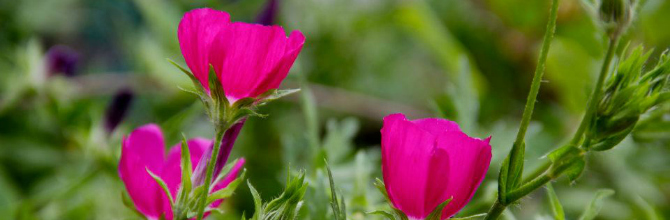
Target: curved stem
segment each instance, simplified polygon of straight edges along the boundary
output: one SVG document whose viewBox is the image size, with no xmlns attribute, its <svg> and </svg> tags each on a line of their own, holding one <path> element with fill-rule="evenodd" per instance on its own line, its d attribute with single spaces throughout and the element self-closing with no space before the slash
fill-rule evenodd
<svg viewBox="0 0 670 220">
<path fill-rule="evenodd" d="M 495 202 L 488 212 L 485 218 L 485 220 L 494 220 L 498 218 L 504 211 L 506 209 L 506 205 L 503 205 L 499 203 L 499 199 L 496 198 Z"/>
<path fill-rule="evenodd" d="M 216 128 L 216 135 L 212 153 L 209 161 L 207 165 L 205 181 L 203 187 L 203 191 L 198 204 L 197 210 L 198 214 L 197 215 L 197 219 L 199 220 L 203 219 L 205 207 L 205 204 L 207 199 L 215 165 L 217 162 L 218 156 L 221 146 L 220 146 L 224 135 L 227 129 L 228 128 Z"/>
<path fill-rule="evenodd" d="M 610 39 L 607 52 L 595 87 L 592 92 L 588 102 L 586 111 L 574 136 L 570 143 L 572 145 L 577 145 L 583 139 L 583 135 L 587 128 L 590 124 L 594 115 L 600 95 L 606 76 L 608 75 L 610 66 L 614 56 L 614 52 L 616 47 L 618 43 L 618 38 L 619 37 L 615 36 Z"/>
<path fill-rule="evenodd" d="M 548 170 L 551 166 L 551 162 L 547 159 L 546 159 L 541 162 L 542 164 L 540 165 L 523 179 L 522 183 L 525 184 L 528 182 L 529 182 L 541 175 Z"/>
<path fill-rule="evenodd" d="M 508 196 L 509 203 L 513 203 L 515 201 L 527 195 L 537 189 L 541 187 L 545 184 L 552 180 L 552 179 L 549 175 L 545 174 L 543 175 L 538 177 L 529 182 L 514 190 L 509 193 Z"/>
</svg>

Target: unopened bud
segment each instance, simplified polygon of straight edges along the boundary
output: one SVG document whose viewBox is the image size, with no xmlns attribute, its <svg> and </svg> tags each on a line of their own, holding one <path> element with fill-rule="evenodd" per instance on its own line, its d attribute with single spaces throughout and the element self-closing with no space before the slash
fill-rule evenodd
<svg viewBox="0 0 670 220">
<path fill-rule="evenodd" d="M 599 16 L 609 36 L 612 37 L 617 36 L 624 32 L 630 23 L 632 19 L 632 9 L 631 5 L 630 0 L 602 0 L 600 4 L 599 11 Z"/>
</svg>

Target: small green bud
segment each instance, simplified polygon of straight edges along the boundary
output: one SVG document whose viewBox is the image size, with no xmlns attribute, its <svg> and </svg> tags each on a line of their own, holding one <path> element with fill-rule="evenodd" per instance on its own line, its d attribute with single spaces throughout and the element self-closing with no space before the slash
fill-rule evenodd
<svg viewBox="0 0 670 220">
<path fill-rule="evenodd" d="M 670 94 L 665 90 L 670 74 L 670 62 L 665 53 L 661 56 L 655 67 L 646 72 L 643 67 L 651 55 L 651 51 L 646 51 L 640 46 L 632 50 L 628 56 L 620 62 L 616 72 L 608 80 L 603 96 L 599 102 L 593 119 L 586 133 L 587 138 L 584 147 L 589 150 L 602 151 L 611 149 L 622 141 L 626 136 L 632 132 L 639 120 L 641 115 L 656 106 L 658 106 L 670 100 Z"/>
<path fill-rule="evenodd" d="M 610 37 L 614 37 L 619 35 L 624 32 L 630 23 L 632 19 L 632 9 L 631 5 L 630 0 L 602 0 L 600 4 L 599 11 L 599 17 L 603 24 L 607 32 Z"/>
</svg>

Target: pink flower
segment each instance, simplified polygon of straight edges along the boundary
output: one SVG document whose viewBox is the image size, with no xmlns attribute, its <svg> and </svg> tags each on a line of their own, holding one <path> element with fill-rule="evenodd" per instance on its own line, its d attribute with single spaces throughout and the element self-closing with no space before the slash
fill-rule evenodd
<svg viewBox="0 0 670 220">
<path fill-rule="evenodd" d="M 163 216 L 169 220 L 173 219 L 172 207 L 167 196 L 156 181 L 150 176 L 146 169 L 159 176 L 164 180 L 173 198 L 176 198 L 177 191 L 181 183 L 181 152 L 179 144 L 173 147 L 166 156 L 163 136 L 159 126 L 152 124 L 148 124 L 136 129 L 123 140 L 121 157 L 118 170 L 120 177 L 123 181 L 130 196 L 138 211 L 150 219 L 157 219 Z M 203 154 L 213 144 L 210 140 L 195 138 L 187 142 L 190 152 L 192 167 L 196 167 Z M 216 186 L 215 190 L 224 188 L 236 178 L 244 163 L 244 159 L 240 159 L 227 176 Z M 218 206 L 221 201 L 212 204 L 212 208 Z"/>
<path fill-rule="evenodd" d="M 392 114 L 384 118 L 384 124 L 381 131 L 382 139 L 382 171 L 388 196 L 394 207 L 402 211 L 411 219 L 425 219 L 439 204 L 451 198 L 453 199 L 443 208 L 442 219 L 450 218 L 467 204 L 484 178 L 489 166 L 491 155 L 490 137 L 485 140 L 470 137 L 463 133 L 455 122 L 442 119 L 432 118 L 421 119 L 410 121 L 402 114 Z"/>
<path fill-rule="evenodd" d="M 226 96 L 231 103 L 243 98 L 255 97 L 271 89 L 276 89 L 286 76 L 302 48 L 305 38 L 301 32 L 293 31 L 288 38 L 282 27 L 278 26 L 267 26 L 237 22 L 230 23 L 229 16 L 226 12 L 205 8 L 190 11 L 186 13 L 179 24 L 178 35 L 181 50 L 188 66 L 205 89 L 209 91 L 208 75 L 210 63 L 214 68 L 217 76 L 220 80 Z"/>
</svg>

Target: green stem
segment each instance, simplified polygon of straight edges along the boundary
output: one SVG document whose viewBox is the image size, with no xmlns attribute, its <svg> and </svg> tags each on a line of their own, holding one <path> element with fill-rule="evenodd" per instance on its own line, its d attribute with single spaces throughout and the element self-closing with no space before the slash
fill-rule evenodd
<svg viewBox="0 0 670 220">
<path fill-rule="evenodd" d="M 214 168 L 217 161 L 221 143 L 224 135 L 228 127 L 220 128 L 216 127 L 216 136 L 211 157 L 207 165 L 205 182 L 204 183 L 204 189 L 199 201 L 197 209 L 198 214 L 197 217 L 198 220 L 202 220 L 204 215 L 205 205 L 209 192 L 209 190 L 212 179 Z"/>
<path fill-rule="evenodd" d="M 522 183 L 524 184 L 531 181 L 541 175 L 545 172 L 551 167 L 551 163 L 550 161 L 545 159 L 546 160 L 543 160 L 541 165 L 540 165 L 523 179 Z"/>
<path fill-rule="evenodd" d="M 491 208 L 488 212 L 485 218 L 485 220 L 494 220 L 498 218 L 498 216 L 500 216 L 506 208 L 506 205 L 503 205 L 499 203 L 499 199 L 496 199 L 495 202 Z"/>
<path fill-rule="evenodd" d="M 504 210 L 506 206 L 518 200 L 544 185 L 553 179 L 558 177 L 563 173 L 558 173 L 552 178 L 545 172 L 551 165 L 551 163 L 547 163 L 542 165 L 526 178 L 532 178 L 537 175 L 538 176 L 516 189 L 508 193 L 506 197 L 507 204 L 500 204 L 497 199 L 488 213 L 486 219 L 497 219 Z M 595 108 L 597 107 L 596 102 L 599 98 L 601 91 L 613 57 L 616 46 L 618 42 L 618 38 L 614 38 L 610 39 L 607 53 L 596 85 L 587 105 L 587 110 L 580 124 L 580 126 L 572 139 L 571 144 L 576 145 L 581 141 L 586 128 L 594 115 Z"/>
<path fill-rule="evenodd" d="M 552 180 L 552 179 L 549 175 L 545 174 L 543 175 L 538 177 L 516 189 L 510 192 L 507 197 L 510 204 L 519 199 L 527 195 L 537 189 L 541 187 L 545 184 Z"/>
<path fill-rule="evenodd" d="M 558 6 L 558 0 L 552 0 L 549 20 L 546 28 L 538 61 L 529 92 L 518 132 L 512 148 L 507 157 L 510 162 L 508 169 L 511 171 L 522 170 L 523 166 L 523 160 L 525 148 L 524 143 L 525 135 L 529 126 L 537 97 L 541 84 L 545 68 L 546 61 L 552 40 L 555 32 Z M 487 215 L 487 219 L 496 219 L 502 212 L 509 203 L 505 204 L 501 204 L 498 198 L 497 200 Z M 506 190 L 502 192 L 498 192 L 503 200 L 510 201 L 505 198 L 507 193 Z M 500 193 L 505 193 L 502 196 Z"/>
<path fill-rule="evenodd" d="M 552 7 L 550 13 L 550 18 L 548 22 L 542 45 L 538 62 L 531 85 L 530 91 L 528 95 L 519 130 L 515 141 L 514 146 L 521 144 L 524 140 L 526 132 L 530 122 L 543 77 L 546 61 L 552 40 L 555 32 L 557 16 L 558 0 L 552 0 Z"/>
<path fill-rule="evenodd" d="M 598 77 L 596 85 L 593 90 L 589 99 L 587 103 L 587 108 L 582 120 L 574 136 L 570 143 L 570 144 L 575 146 L 578 145 L 583 138 L 583 135 L 587 127 L 589 127 L 596 110 L 597 106 L 598 100 L 600 100 L 600 95 L 606 76 L 608 75 L 610 66 L 613 59 L 616 47 L 618 43 L 618 36 L 613 36 L 615 37 L 610 38 L 608 48 L 605 59 L 601 68 L 601 71 Z"/>
</svg>

